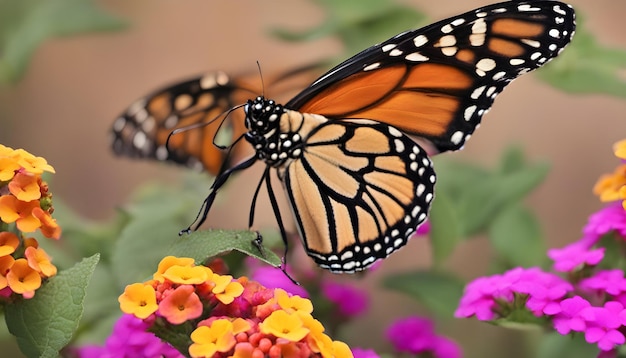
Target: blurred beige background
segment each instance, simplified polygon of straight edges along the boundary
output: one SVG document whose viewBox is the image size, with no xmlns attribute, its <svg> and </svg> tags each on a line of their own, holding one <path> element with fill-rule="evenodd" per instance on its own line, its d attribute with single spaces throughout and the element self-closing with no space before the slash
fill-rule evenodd
<svg viewBox="0 0 626 358">
<path fill-rule="evenodd" d="M 267 73 L 337 54 L 342 50 L 336 41 L 326 39 L 308 43 L 286 44 L 267 35 L 268 28 L 279 27 L 302 30 L 315 26 L 325 18 L 323 12 L 310 1 L 300 0 L 179 1 L 157 0 L 105 0 L 98 2 L 110 12 L 128 20 L 130 27 L 124 31 L 50 40 L 39 48 L 24 79 L 16 87 L 0 89 L 0 143 L 14 147 L 21 147 L 46 158 L 56 169 L 51 190 L 88 218 L 110 218 L 117 206 L 123 205 L 134 188 L 147 180 L 175 181 L 180 168 L 114 158 L 109 149 L 108 132 L 112 122 L 132 101 L 163 85 L 210 70 L 222 69 L 232 73 L 256 70 L 257 59 Z M 546 160 L 553 164 L 547 181 L 529 198 L 528 203 L 540 217 L 551 247 L 577 240 L 588 215 L 601 206 L 590 190 L 600 174 L 613 170 L 617 162 L 611 151 L 611 144 L 626 137 L 626 101 L 599 95 L 571 96 L 555 90 L 531 75 L 519 79 L 500 96 L 477 133 L 462 152 L 445 155 L 488 165 L 493 165 L 505 147 L 514 142 L 523 145 L 532 160 Z M 626 48 L 626 0 L 571 0 L 576 9 L 585 15 L 586 25 L 604 45 Z M 233 180 L 222 204 L 210 219 L 227 228 L 245 228 L 248 204 L 260 172 L 259 167 Z M 482 240 L 476 240 L 458 249 L 449 263 L 469 279 L 485 272 L 489 251 Z M 406 0 L 402 2 L 427 13 L 433 21 L 457 14 L 485 4 L 486 0 Z M 392 271 L 415 267 L 415 257 L 427 267 L 430 261 L 426 240 L 416 240 L 403 250 L 385 268 Z M 477 327 L 490 334 L 501 330 L 470 321 L 450 330 L 457 340 L 470 342 Z M 382 293 L 374 298 L 375 307 L 404 306 L 408 313 L 417 306 L 398 295 Z M 366 327 L 377 326 L 371 333 L 379 335 L 383 324 L 394 318 L 388 311 L 378 310 L 372 316 L 362 320 Z M 260 209 L 257 223 L 261 227 L 275 224 L 269 210 Z M 358 345 L 367 345 L 369 336 L 354 337 Z M 261 204 L 268 204 L 263 194 Z"/>
</svg>

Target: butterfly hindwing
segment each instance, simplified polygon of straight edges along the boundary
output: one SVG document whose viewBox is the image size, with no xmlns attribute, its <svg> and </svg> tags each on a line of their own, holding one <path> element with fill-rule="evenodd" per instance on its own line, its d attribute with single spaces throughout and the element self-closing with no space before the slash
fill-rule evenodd
<svg viewBox="0 0 626 358">
<path fill-rule="evenodd" d="M 512 1 L 483 7 L 433 24 L 423 28 L 403 33 L 358 54 L 332 69 L 289 102 L 285 107 L 308 113 L 316 113 L 331 118 L 367 118 L 392 125 L 406 133 L 419 136 L 431 141 L 439 152 L 459 149 L 480 123 L 483 114 L 488 111 L 497 95 L 515 78 L 539 67 L 558 55 L 571 39 L 575 28 L 574 11 L 569 5 L 555 1 Z"/>
<path fill-rule="evenodd" d="M 281 176 L 307 252 L 320 266 L 338 272 L 349 272 L 362 270 L 377 260 L 404 246 L 413 232 L 426 218 L 433 195 L 435 176 L 431 163 L 424 150 L 408 137 L 393 127 L 371 120 L 333 120 L 322 124 L 312 131 L 305 140 L 302 155 L 287 166 Z"/>
</svg>

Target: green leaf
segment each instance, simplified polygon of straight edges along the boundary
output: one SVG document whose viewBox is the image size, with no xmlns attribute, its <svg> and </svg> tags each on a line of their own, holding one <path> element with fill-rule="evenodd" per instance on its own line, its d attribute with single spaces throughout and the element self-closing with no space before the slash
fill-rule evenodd
<svg viewBox="0 0 626 358">
<path fill-rule="evenodd" d="M 90 32 L 116 30 L 122 28 L 124 24 L 121 20 L 100 10 L 92 0 L 26 0 L 14 1 L 0 1 L 0 83 L 13 83 L 21 78 L 36 48 L 44 41 L 52 37 L 67 36 Z"/>
<path fill-rule="evenodd" d="M 472 183 L 466 187 L 466 191 L 463 196 L 459 198 L 458 207 L 459 213 L 459 217 L 464 220 L 462 226 L 464 235 L 469 236 L 473 235 L 485 229 L 498 212 L 503 208 L 519 200 L 541 183 L 547 174 L 548 170 L 548 165 L 544 164 L 534 164 L 516 172 L 503 175 L 495 175 L 484 178 L 480 181 Z"/>
<path fill-rule="evenodd" d="M 181 257 L 192 257 L 198 262 L 203 262 L 206 258 L 220 255 L 234 250 L 256 258 L 273 266 L 280 266 L 281 262 L 280 258 L 270 250 L 264 249 L 259 250 L 259 248 L 255 243 L 257 236 L 256 232 L 246 231 L 206 230 L 194 232 L 188 235 L 183 235 L 176 240 L 173 245 L 168 251 L 168 254 Z"/>
<path fill-rule="evenodd" d="M 577 16 L 577 30 L 572 42 L 556 60 L 551 62 L 543 69 L 537 72 L 539 78 L 562 90 L 573 93 L 606 94 L 622 98 L 626 97 L 626 78 L 622 75 L 626 67 L 626 50 L 606 47 L 601 45 L 595 36 L 584 27 L 581 16 Z"/>
<path fill-rule="evenodd" d="M 201 203 L 198 197 L 198 192 L 203 192 L 194 188 L 185 191 L 179 187 L 167 187 L 163 185 L 148 185 L 141 188 L 138 198 L 134 200 L 127 210 L 128 221 L 119 234 L 114 246 L 111 258 L 111 267 L 116 279 L 121 288 L 130 283 L 142 281 L 151 276 L 161 259 L 167 255 L 169 249 L 178 237 L 179 231 L 191 222 Z"/>
<path fill-rule="evenodd" d="M 546 249 L 541 232 L 540 226 L 535 216 L 527 209 L 519 205 L 513 205 L 499 212 L 495 217 L 489 228 L 489 238 L 494 248 L 504 261 L 508 267 L 522 266 L 526 267 L 537 266 L 541 266 L 546 260 Z"/>
<path fill-rule="evenodd" d="M 446 192 L 437 189 L 435 197 L 430 212 L 429 220 L 431 229 L 429 234 L 433 252 L 433 258 L 436 265 L 440 264 L 451 254 L 461 238 L 461 233 L 458 216 L 453 204 Z"/>
<path fill-rule="evenodd" d="M 415 271 L 386 277 L 383 282 L 384 287 L 404 293 L 408 295 L 424 305 L 429 311 L 441 317 L 448 318 L 452 318 L 464 288 L 464 283 L 459 279 L 447 273 L 434 271 Z"/>
<path fill-rule="evenodd" d="M 18 301 L 7 307 L 5 311 L 7 324 L 11 333 L 16 336 L 18 344 L 23 353 L 28 357 L 57 357 L 59 350 L 69 342 L 83 313 L 83 302 L 88 285 L 100 256 L 98 254 L 83 260 L 71 268 L 60 272 L 40 288 L 32 299 Z"/>
<path fill-rule="evenodd" d="M 516 172 L 514 171 L 523 170 L 526 165 L 526 159 L 523 151 L 521 147 L 512 145 L 512 146 L 507 147 L 501 156 L 499 167 L 499 174 L 510 174 Z"/>
<path fill-rule="evenodd" d="M 555 332 L 544 334 L 543 338 L 538 347 L 538 351 L 535 357 L 538 358 L 581 358 L 596 357 L 598 354 L 598 349 L 596 345 L 587 343 L 584 338 L 583 334 L 572 334 L 564 336 Z"/>
</svg>

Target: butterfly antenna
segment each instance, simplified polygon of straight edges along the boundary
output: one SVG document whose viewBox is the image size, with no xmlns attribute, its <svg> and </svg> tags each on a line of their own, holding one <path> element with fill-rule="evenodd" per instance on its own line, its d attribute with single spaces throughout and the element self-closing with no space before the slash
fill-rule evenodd
<svg viewBox="0 0 626 358">
<path fill-rule="evenodd" d="M 175 129 L 171 131 L 168 135 L 166 142 L 166 148 L 169 153 L 170 151 L 170 141 L 173 136 L 177 134 L 203 127 L 210 125 L 221 117 L 223 117 L 218 126 L 216 133 L 218 133 L 227 117 L 231 114 L 230 113 L 244 106 L 246 104 L 240 104 L 229 109 L 221 113 L 210 120 L 205 122 L 197 123 Z M 215 135 L 213 139 L 213 144 L 220 149 L 225 149 L 228 147 L 219 145 L 215 143 Z"/>
<path fill-rule="evenodd" d="M 265 88 L 263 76 L 261 66 L 259 61 L 257 60 L 256 62 L 259 73 L 260 78 L 261 82 L 262 89 L 261 94 L 262 97 L 265 97 L 264 92 Z"/>
</svg>

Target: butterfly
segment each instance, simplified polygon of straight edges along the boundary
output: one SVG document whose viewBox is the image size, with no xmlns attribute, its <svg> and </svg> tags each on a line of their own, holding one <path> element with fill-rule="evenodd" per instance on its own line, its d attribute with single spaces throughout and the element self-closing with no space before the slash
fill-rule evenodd
<svg viewBox="0 0 626 358">
<path fill-rule="evenodd" d="M 113 125 L 114 150 L 125 155 L 154 158 L 203 167 L 217 176 L 196 221 L 190 228 L 197 229 L 205 220 L 218 191 L 234 173 L 263 161 L 265 168 L 252 201 L 249 226 L 252 226 L 257 195 L 264 182 L 286 246 L 286 233 L 269 175 L 274 171 L 282 183 L 306 253 L 321 267 L 337 273 L 361 271 L 404 246 L 419 225 L 426 220 L 434 195 L 436 176 L 430 155 L 461 149 L 476 129 L 498 95 L 514 79 L 543 65 L 558 55 L 571 40 L 575 29 L 575 15 L 571 5 L 556 1 L 534 1 L 510 1 L 485 6 L 415 30 L 406 31 L 356 54 L 328 71 L 283 105 L 263 96 L 245 100 L 240 97 L 255 92 L 249 86 L 218 72 L 164 89 L 132 105 Z M 228 118 L 231 143 L 226 151 L 214 144 L 223 121 L 214 120 L 221 115 Z M 202 126 L 179 135 L 170 135 L 175 128 Z"/>
</svg>

